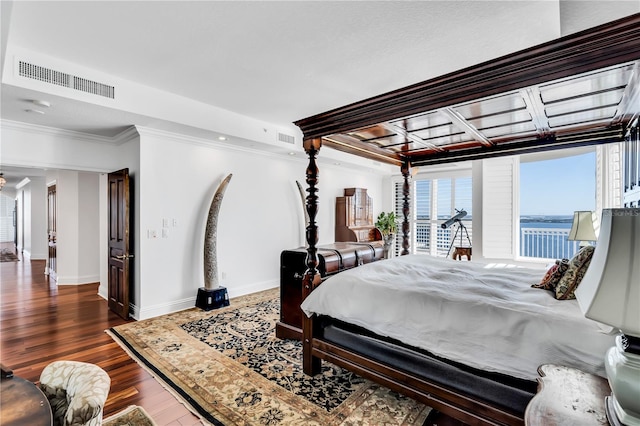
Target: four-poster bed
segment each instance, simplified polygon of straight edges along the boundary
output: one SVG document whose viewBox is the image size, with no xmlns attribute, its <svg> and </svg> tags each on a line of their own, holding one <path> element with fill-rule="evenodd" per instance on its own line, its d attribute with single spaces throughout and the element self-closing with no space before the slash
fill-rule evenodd
<svg viewBox="0 0 640 426">
<path fill-rule="evenodd" d="M 318 170 L 316 159 L 323 145 L 368 158 L 400 166 L 404 179 L 403 190 L 402 255 L 409 254 L 409 208 L 411 167 L 622 141 L 630 126 L 637 127 L 640 102 L 640 13 L 625 18 L 411 86 L 297 121 L 304 135 L 304 148 L 308 155 L 306 208 L 308 213 L 306 271 L 303 278 L 303 301 L 320 283 L 317 248 Z M 532 395 L 531 384 L 460 365 L 453 360 L 445 360 L 415 351 L 392 339 L 378 344 L 374 334 L 340 321 L 303 315 L 303 367 L 306 374 L 317 374 L 323 358 L 425 403 L 446 414 L 470 424 L 523 424 L 523 407 Z"/>
</svg>

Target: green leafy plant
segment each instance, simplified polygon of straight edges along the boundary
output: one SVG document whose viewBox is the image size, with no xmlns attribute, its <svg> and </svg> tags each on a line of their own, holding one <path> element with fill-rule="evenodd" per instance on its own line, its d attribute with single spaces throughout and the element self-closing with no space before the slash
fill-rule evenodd
<svg viewBox="0 0 640 426">
<path fill-rule="evenodd" d="M 388 213 L 382 212 L 377 218 L 375 225 L 380 231 L 384 237 L 397 232 L 397 226 L 395 214 L 393 211 Z"/>
</svg>

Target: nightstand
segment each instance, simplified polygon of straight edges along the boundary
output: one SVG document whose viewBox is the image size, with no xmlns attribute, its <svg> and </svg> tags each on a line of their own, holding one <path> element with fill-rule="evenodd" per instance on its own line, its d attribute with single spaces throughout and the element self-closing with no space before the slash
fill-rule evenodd
<svg viewBox="0 0 640 426">
<path fill-rule="evenodd" d="M 568 367 L 550 364 L 546 364 L 538 367 L 538 391 L 528 405 L 525 412 L 525 426 L 568 426 L 609 425 L 605 411 L 605 399 L 611 392 L 606 379 Z"/>
</svg>

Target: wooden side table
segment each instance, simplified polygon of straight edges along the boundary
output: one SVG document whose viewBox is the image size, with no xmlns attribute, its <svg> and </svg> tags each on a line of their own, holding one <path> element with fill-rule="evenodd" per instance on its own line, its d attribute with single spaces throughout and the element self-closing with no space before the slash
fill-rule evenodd
<svg viewBox="0 0 640 426">
<path fill-rule="evenodd" d="M 455 260 L 462 260 L 462 256 L 466 256 L 469 261 L 471 260 L 472 252 L 472 247 L 455 247 L 452 257 Z"/>
<path fill-rule="evenodd" d="M 0 420 L 3 426 L 21 426 L 25 425 L 36 426 L 49 426 L 53 425 L 52 409 L 44 393 L 33 383 L 19 377 L 14 376 L 10 378 L 3 378 L 0 382 Z"/>
<path fill-rule="evenodd" d="M 568 367 L 550 364 L 546 364 L 539 367 L 538 391 L 527 407 L 525 413 L 525 426 L 573 426 L 608 425 L 605 409 L 605 399 L 611 392 L 606 379 Z"/>
</svg>

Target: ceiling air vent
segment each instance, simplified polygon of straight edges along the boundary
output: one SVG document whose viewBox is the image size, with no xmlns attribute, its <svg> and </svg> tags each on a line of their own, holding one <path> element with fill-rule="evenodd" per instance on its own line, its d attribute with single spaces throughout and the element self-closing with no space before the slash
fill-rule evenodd
<svg viewBox="0 0 640 426">
<path fill-rule="evenodd" d="M 289 135 L 282 133 L 278 132 L 277 137 L 278 135 L 278 141 L 290 144 L 295 144 L 295 137 L 291 135 Z"/>
<path fill-rule="evenodd" d="M 54 70 L 25 62 L 19 60 L 19 75 L 28 78 L 73 89 L 87 93 L 114 99 L 114 86 L 108 85 Z"/>
</svg>

